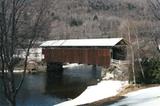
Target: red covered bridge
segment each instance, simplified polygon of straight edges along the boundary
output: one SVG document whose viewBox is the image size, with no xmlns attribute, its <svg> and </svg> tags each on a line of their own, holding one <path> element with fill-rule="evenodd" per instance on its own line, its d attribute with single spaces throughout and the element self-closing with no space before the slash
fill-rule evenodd
<svg viewBox="0 0 160 106">
<path fill-rule="evenodd" d="M 110 64 L 111 58 L 118 59 L 118 60 L 123 59 L 125 59 L 126 55 L 126 43 L 124 39 L 122 38 L 100 38 L 98 39 L 78 39 L 60 40 L 53 40 L 47 41 L 42 44 L 41 45 L 44 56 L 47 63 L 74 63 L 87 64 L 98 65 L 108 67 Z"/>
</svg>

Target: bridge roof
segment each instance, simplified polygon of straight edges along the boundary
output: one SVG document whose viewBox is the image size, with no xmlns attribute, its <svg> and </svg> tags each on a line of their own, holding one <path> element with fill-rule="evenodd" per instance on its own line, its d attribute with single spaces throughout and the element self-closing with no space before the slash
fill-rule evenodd
<svg viewBox="0 0 160 106">
<path fill-rule="evenodd" d="M 120 42 L 125 40 L 122 38 L 98 38 L 96 39 L 75 39 L 59 40 L 52 40 L 46 41 L 39 46 L 43 47 L 112 47 L 119 43 Z"/>
</svg>

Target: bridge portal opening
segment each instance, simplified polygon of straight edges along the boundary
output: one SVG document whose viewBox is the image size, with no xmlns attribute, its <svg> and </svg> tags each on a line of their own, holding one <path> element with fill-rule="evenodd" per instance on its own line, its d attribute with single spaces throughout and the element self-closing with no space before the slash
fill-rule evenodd
<svg viewBox="0 0 160 106">
<path fill-rule="evenodd" d="M 112 53 L 111 53 L 112 55 L 112 59 L 119 60 L 126 60 L 127 54 L 127 47 L 126 42 L 122 41 L 120 42 L 112 48 Z"/>
</svg>

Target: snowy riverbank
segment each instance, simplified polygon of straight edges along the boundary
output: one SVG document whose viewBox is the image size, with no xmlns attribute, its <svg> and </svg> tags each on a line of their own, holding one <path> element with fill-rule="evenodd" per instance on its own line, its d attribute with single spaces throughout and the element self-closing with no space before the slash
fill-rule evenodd
<svg viewBox="0 0 160 106">
<path fill-rule="evenodd" d="M 157 87 L 154 87 L 143 89 L 128 93 L 129 94 L 124 95 L 125 98 L 121 100 L 120 100 L 117 102 L 111 105 L 108 106 L 160 106 L 160 86 Z"/>
<path fill-rule="evenodd" d="M 93 102 L 104 99 L 104 98 L 111 97 L 116 95 L 121 91 L 124 86 L 128 84 L 127 81 L 117 81 L 109 80 L 107 81 L 102 81 L 100 82 L 96 85 L 91 86 L 87 87 L 87 88 L 81 95 L 76 98 L 72 100 L 67 101 L 56 105 L 54 106 L 73 106 L 85 104 Z"/>
</svg>

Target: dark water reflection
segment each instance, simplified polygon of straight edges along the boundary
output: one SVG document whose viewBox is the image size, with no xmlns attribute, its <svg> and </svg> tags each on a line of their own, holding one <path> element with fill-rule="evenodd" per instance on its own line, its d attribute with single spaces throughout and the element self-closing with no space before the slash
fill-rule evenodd
<svg viewBox="0 0 160 106">
<path fill-rule="evenodd" d="M 92 68 L 92 66 L 87 66 L 81 65 L 83 66 L 80 66 L 64 69 L 63 77 L 59 79 L 55 78 L 49 79 L 47 78 L 46 73 L 39 73 L 32 75 L 34 74 L 27 74 L 26 79 L 20 92 L 17 98 L 17 105 L 20 106 L 51 106 L 58 103 L 65 101 L 69 98 L 74 98 L 81 94 L 86 88 L 87 86 L 92 85 L 97 83 L 97 79 L 100 78 L 100 68 L 97 68 L 97 71 L 93 71 Z M 0 88 L 1 89 L 0 94 L 0 106 L 6 106 L 4 96 L 3 98 L 2 92 L 2 88 Z"/>
</svg>

